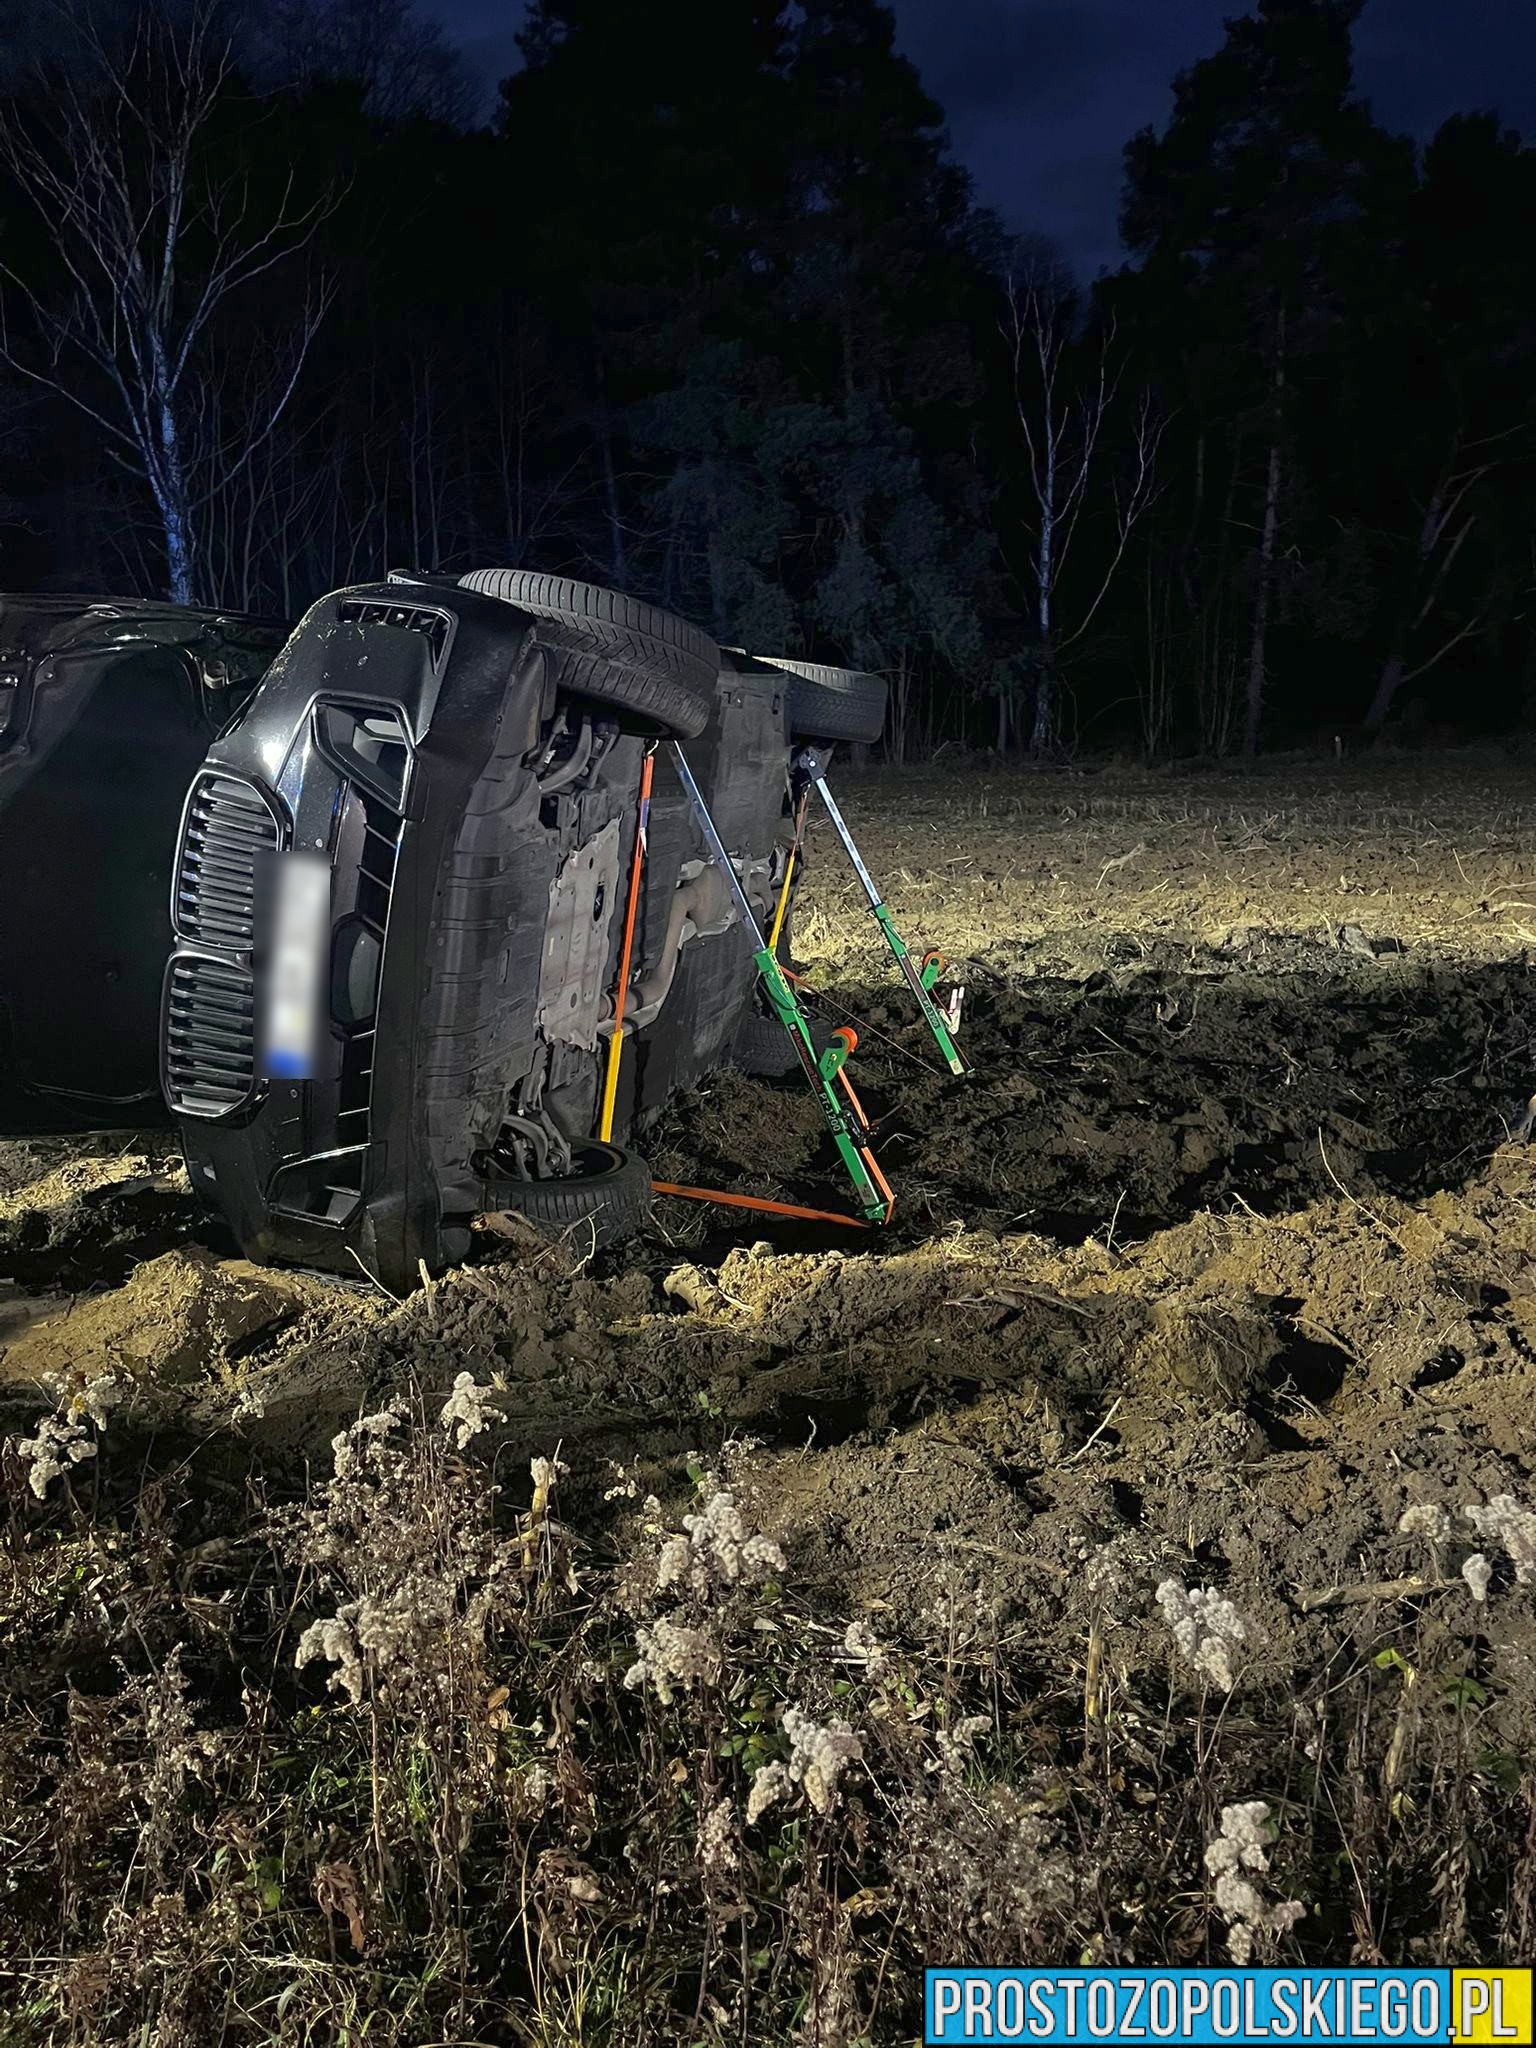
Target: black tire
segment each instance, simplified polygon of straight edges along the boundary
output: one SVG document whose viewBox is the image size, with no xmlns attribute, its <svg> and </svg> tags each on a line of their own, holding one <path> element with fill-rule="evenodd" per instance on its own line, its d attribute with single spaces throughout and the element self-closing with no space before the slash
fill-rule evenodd
<svg viewBox="0 0 1536 2048">
<path fill-rule="evenodd" d="M 624 708 L 661 735 L 689 740 L 701 734 L 711 717 L 721 654 L 715 642 L 696 627 L 670 613 L 619 593 L 569 579 L 510 569 L 482 569 L 460 576 L 460 585 L 505 602 L 548 622 L 537 636 L 552 658 L 556 688 Z"/>
<path fill-rule="evenodd" d="M 486 1183 L 486 1207 L 517 1213 L 538 1227 L 561 1234 L 586 1223 L 592 1224 L 597 1250 L 618 1242 L 642 1227 L 651 1209 L 652 1183 L 650 1170 L 640 1155 L 592 1140 L 575 1150 L 574 1161 L 581 1170 L 563 1178 L 540 1181 L 497 1181 Z"/>
<path fill-rule="evenodd" d="M 786 1031 L 776 1018 L 765 1014 L 754 1006 L 743 1017 L 731 1048 L 730 1061 L 742 1074 L 758 1078 L 780 1078 L 800 1070 L 799 1058 Z M 813 1047 L 820 1054 L 832 1043 L 833 1032 L 812 1018 L 810 1028 Z"/>
<path fill-rule="evenodd" d="M 780 1078 L 799 1068 L 799 1060 L 786 1031 L 776 1018 L 763 1015 L 755 1007 L 748 1010 L 740 1023 L 730 1054 L 731 1063 L 744 1075 L 762 1078 Z"/>
<path fill-rule="evenodd" d="M 775 657 L 754 657 L 790 675 L 787 714 L 792 738 L 870 744 L 880 740 L 884 730 L 889 689 L 883 678 L 869 673 Z"/>
</svg>

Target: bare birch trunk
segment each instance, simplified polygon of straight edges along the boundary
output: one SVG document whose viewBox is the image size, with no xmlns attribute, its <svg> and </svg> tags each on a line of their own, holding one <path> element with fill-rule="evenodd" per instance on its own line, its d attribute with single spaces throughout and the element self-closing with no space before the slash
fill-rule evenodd
<svg viewBox="0 0 1536 2048">
<path fill-rule="evenodd" d="M 1365 732 L 1372 735 L 1379 733 L 1389 713 L 1406 674 L 1406 661 L 1401 652 L 1394 650 L 1385 659 L 1364 723 Z"/>
<path fill-rule="evenodd" d="M 1278 436 L 1271 443 L 1267 473 L 1265 506 L 1258 563 L 1258 576 L 1248 670 L 1243 750 L 1249 757 L 1257 753 L 1264 698 L 1266 643 L 1274 552 L 1278 518 L 1281 466 Z"/>
<path fill-rule="evenodd" d="M 1053 420 L 1047 422 L 1043 484 L 1039 494 L 1040 519 L 1036 567 L 1037 612 L 1040 670 L 1035 692 L 1029 748 L 1031 754 L 1038 757 L 1049 751 L 1055 736 L 1054 681 L 1052 643 L 1052 592 L 1057 568 L 1054 547 L 1057 510 L 1057 439 Z"/>
<path fill-rule="evenodd" d="M 1248 672 L 1243 747 L 1244 755 L 1253 756 L 1258 750 L 1264 700 L 1266 644 L 1277 533 L 1282 470 L 1281 435 L 1286 374 L 1286 317 L 1283 305 L 1277 312 L 1272 397 L 1272 422 Z"/>
</svg>

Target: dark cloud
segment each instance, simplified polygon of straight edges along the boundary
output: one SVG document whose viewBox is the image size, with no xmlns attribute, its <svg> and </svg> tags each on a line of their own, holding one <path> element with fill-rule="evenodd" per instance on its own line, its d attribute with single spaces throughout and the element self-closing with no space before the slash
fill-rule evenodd
<svg viewBox="0 0 1536 2048">
<path fill-rule="evenodd" d="M 1497 110 L 1510 125 L 1536 135 L 1536 11 L 1529 0 L 1468 0 L 1459 7 L 1442 0 L 1372 0 L 1356 32 L 1357 73 L 1362 91 L 1368 96 L 1379 119 L 1391 127 L 1421 136 L 1429 134 L 1450 111 Z"/>
<path fill-rule="evenodd" d="M 946 11 L 927 0 L 896 0 L 902 47 L 917 65 L 927 86 L 954 121 L 958 114 L 968 125 L 1002 115 L 1014 120 L 1052 114 L 1062 106 L 1097 95 L 1106 63 L 1133 66 L 1157 40 L 1146 9 L 1133 4 L 1085 6 L 1074 0 L 1042 0 L 1042 4 L 1019 6 L 1016 0 L 972 0 Z"/>
<path fill-rule="evenodd" d="M 1084 277 L 1121 260 L 1116 229 L 1123 143 L 1140 127 L 1167 117 L 1174 73 L 1220 40 L 1224 0 L 1185 0 L 1180 6 L 1148 5 L 1141 0 L 967 0 L 946 12 L 937 0 L 895 0 L 902 42 L 947 113 L 957 153 L 973 172 L 979 197 L 1016 230 L 1038 229 L 1059 243 Z"/>
<path fill-rule="evenodd" d="M 492 104 L 498 82 L 515 68 L 519 60 L 515 39 L 526 12 L 521 0 L 418 0 L 422 13 L 439 19 L 466 57 L 473 73 L 484 85 L 487 107 Z"/>
<path fill-rule="evenodd" d="M 1039 229 L 1060 243 L 1084 277 L 1120 260 L 1116 231 L 1122 146 L 1137 129 L 1168 118 L 1174 74 L 1220 46 L 1223 17 L 1241 11 L 1241 0 L 893 0 L 901 45 L 945 109 L 957 153 L 973 172 L 979 197 L 1016 230 Z M 1424 137 L 1453 110 L 1496 107 L 1510 124 L 1536 135 L 1536 9 L 1529 0 L 1370 0 L 1357 33 L 1359 87 L 1386 125 Z M 465 51 L 488 91 L 516 62 L 515 34 L 523 13 L 522 0 L 422 0 Z"/>
</svg>

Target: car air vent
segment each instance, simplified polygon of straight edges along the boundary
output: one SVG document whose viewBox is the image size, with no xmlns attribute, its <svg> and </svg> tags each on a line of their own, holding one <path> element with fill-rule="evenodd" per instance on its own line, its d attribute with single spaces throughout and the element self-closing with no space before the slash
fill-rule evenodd
<svg viewBox="0 0 1536 2048">
<path fill-rule="evenodd" d="M 395 813 L 403 812 L 411 761 L 411 745 L 399 714 L 385 706 L 326 699 L 315 707 L 315 732 L 322 752 L 351 779 L 385 801 Z"/>
<path fill-rule="evenodd" d="M 273 1211 L 311 1223 L 342 1228 L 352 1219 L 361 1203 L 366 1165 L 366 1147 L 358 1146 L 295 1162 L 279 1169 L 268 1186 L 267 1199 Z"/>
<path fill-rule="evenodd" d="M 256 875 L 259 858 L 279 847 L 280 833 L 276 816 L 256 788 L 231 776 L 205 771 L 194 782 L 186 813 L 173 914 L 174 929 L 183 937 L 230 951 L 249 951 L 253 945 Z"/>
<path fill-rule="evenodd" d="M 165 1091 L 174 1112 L 214 1118 L 242 1105 L 253 1093 L 255 1074 L 255 1009 L 253 980 L 245 970 L 226 962 L 190 955 L 174 957 L 167 986 L 164 1031 Z"/>
<path fill-rule="evenodd" d="M 424 637 L 429 644 L 434 668 L 441 665 L 451 633 L 451 621 L 447 614 L 429 609 L 373 599 L 347 599 L 337 608 L 340 621 L 369 625 L 384 625 L 416 633 Z"/>
<path fill-rule="evenodd" d="M 365 1146 L 370 1138 L 378 986 L 395 876 L 399 838 L 399 821 L 378 801 L 357 790 L 353 800 L 361 804 L 365 824 L 358 859 L 357 915 L 342 929 L 333 955 L 331 1011 L 344 1033 L 336 1123 L 338 1133 L 348 1146 Z"/>
</svg>

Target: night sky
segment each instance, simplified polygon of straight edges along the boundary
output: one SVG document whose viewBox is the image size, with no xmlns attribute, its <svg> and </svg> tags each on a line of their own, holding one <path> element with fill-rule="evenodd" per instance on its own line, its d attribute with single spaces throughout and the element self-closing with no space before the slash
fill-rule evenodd
<svg viewBox="0 0 1536 2048">
<path fill-rule="evenodd" d="M 1167 118 L 1173 73 L 1220 46 L 1223 18 L 1243 11 L 1241 0 L 894 0 L 903 46 L 946 111 L 957 151 L 975 175 L 979 196 L 1015 228 L 1041 230 L 1058 240 L 1085 277 L 1119 261 L 1116 225 L 1121 149 L 1135 129 Z M 1371 0 L 1357 31 L 1358 85 L 1384 124 L 1424 136 L 1449 112 L 1494 107 L 1511 125 L 1536 134 L 1536 0 Z M 488 80 L 513 69 L 520 0 L 422 0 Z"/>
</svg>

